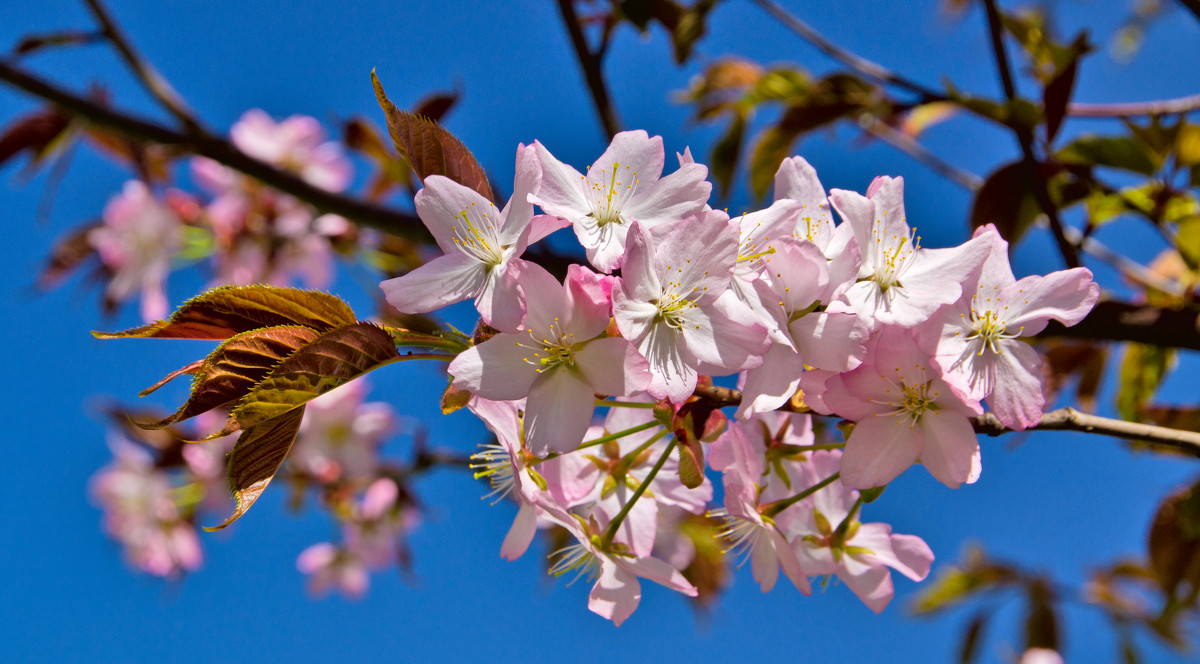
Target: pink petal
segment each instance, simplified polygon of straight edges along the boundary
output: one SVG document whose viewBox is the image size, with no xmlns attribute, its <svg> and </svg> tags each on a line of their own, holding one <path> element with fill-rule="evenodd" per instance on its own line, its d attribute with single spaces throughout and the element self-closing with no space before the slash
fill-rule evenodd
<svg viewBox="0 0 1200 664">
<path fill-rule="evenodd" d="M 487 277 L 487 269 L 481 262 L 457 251 L 437 258 L 404 275 L 382 282 L 380 286 L 390 304 L 403 313 L 426 313 L 448 305 L 476 297 L 483 288 Z"/>
<path fill-rule="evenodd" d="M 857 422 L 845 448 L 841 463 L 841 482 L 849 488 L 862 489 L 884 486 L 913 464 L 921 454 L 924 441 L 921 428 L 909 426 L 907 419 L 888 414 L 869 416 Z"/>
<path fill-rule="evenodd" d="M 457 233 L 466 233 L 464 226 L 467 222 L 460 216 L 465 212 L 473 223 L 484 223 L 484 216 L 497 229 L 502 218 L 499 210 L 489 201 L 476 191 L 441 175 L 432 175 L 425 179 L 424 188 L 417 192 L 414 202 L 418 215 L 433 235 L 442 251 L 447 254 L 459 253 L 455 240 Z"/>
<path fill-rule="evenodd" d="M 532 504 L 522 502 L 517 515 L 502 544 L 500 555 L 503 559 L 512 561 L 522 556 L 532 541 L 537 531 L 537 508 Z"/>
<path fill-rule="evenodd" d="M 575 450 L 582 441 L 589 426 L 594 408 L 594 392 L 591 386 L 575 371 L 564 366 L 546 371 L 538 375 L 529 392 L 525 418 L 526 443 L 529 449 L 536 456 L 543 457 L 550 452 L 566 453 Z"/>
<path fill-rule="evenodd" d="M 917 429 L 923 433 L 924 444 L 920 454 L 921 462 L 934 477 L 951 488 L 957 488 L 964 482 L 970 484 L 977 480 L 981 472 L 980 447 L 970 420 L 961 415 L 944 411 L 925 412 Z"/>
</svg>

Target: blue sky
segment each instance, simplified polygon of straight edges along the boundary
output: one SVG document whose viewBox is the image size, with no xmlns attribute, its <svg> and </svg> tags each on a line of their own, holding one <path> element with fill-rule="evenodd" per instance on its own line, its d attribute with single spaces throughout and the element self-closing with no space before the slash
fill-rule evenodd
<svg viewBox="0 0 1200 664">
<path fill-rule="evenodd" d="M 711 615 L 697 615 L 674 593 L 647 584 L 639 611 L 619 630 L 586 610 L 586 583 L 567 586 L 544 575 L 538 545 L 515 564 L 500 560 L 498 548 L 516 509 L 479 500 L 484 490 L 464 472 L 442 471 L 417 485 L 430 512 L 413 536 L 414 578 L 377 574 L 364 601 L 309 600 L 294 557 L 310 543 L 329 539 L 331 524 L 318 513 L 290 514 L 272 491 L 235 528 L 205 537 L 205 568 L 178 582 L 165 583 L 128 570 L 99 527 L 100 512 L 87 500 L 86 479 L 110 458 L 97 410 L 110 400 L 132 401 L 140 389 L 210 348 L 199 342 L 100 342 L 87 332 L 136 324 L 133 306 L 107 321 L 98 314 L 94 294 L 75 280 L 45 296 L 30 287 L 51 240 L 93 217 L 128 176 L 86 148 L 77 153 L 46 223 L 35 220 L 45 178 L 26 179 L 10 164 L 0 174 L 0 216 L 8 232 L 0 263 L 0 312 L 10 378 L 3 390 L 9 457 L 0 467 L 0 499 L 8 507 L 0 524 L 0 589 L 9 608 L 0 626 L 0 661 L 209 662 L 239 657 L 263 661 L 521 661 L 570 657 L 577 660 L 951 661 L 967 613 L 930 621 L 907 618 L 904 605 L 917 586 L 897 576 L 899 598 L 879 617 L 836 583 L 806 599 L 784 584 L 763 596 L 744 569 Z M 321 2 L 131 1 L 112 8 L 137 45 L 212 126 L 226 128 L 252 106 L 280 117 L 303 112 L 330 124 L 357 113 L 380 121 L 367 76 L 373 67 L 398 105 L 411 104 L 430 91 L 458 87 L 465 95 L 447 122 L 501 183 L 511 182 L 515 145 L 537 139 L 578 168 L 591 162 L 606 146 L 553 3 Z M 983 441 L 983 476 L 977 484 L 952 492 L 918 469 L 903 475 L 865 515 L 926 539 L 938 557 L 934 570 L 954 560 L 969 541 L 1078 585 L 1088 569 L 1140 550 L 1158 498 L 1196 475 L 1196 463 L 1128 453 L 1116 440 L 1076 434 L 1035 434 Z M 688 111 L 670 100 L 707 61 L 728 54 L 828 71 L 833 65 L 746 2 L 729 2 L 715 13 L 698 61 L 678 69 L 659 30 L 644 38 L 623 27 L 605 66 L 624 125 L 664 136 L 668 152 L 688 146 L 703 160 L 717 129 L 688 124 Z M 785 3 L 833 40 L 934 86 L 946 75 L 964 89 L 998 95 L 981 13 L 972 9 L 957 24 L 939 19 L 933 2 L 867 2 L 853 9 Z M 808 138 L 799 148 L 828 186 L 863 190 L 876 174 L 905 176 L 908 213 L 931 247 L 965 240 L 969 195 L 881 144 L 857 146 L 850 131 L 840 130 Z M 1196 93 L 1200 32 L 1190 16 L 1175 10 L 1153 28 L 1140 58 L 1127 67 L 1098 54 L 1081 70 L 1077 100 L 1132 101 Z M 429 423 L 432 443 L 468 452 L 486 432 L 465 413 L 443 418 L 436 410 L 440 377 L 433 369 L 405 363 L 375 374 L 373 396 Z M 36 56 L 35 68 L 76 90 L 103 81 L 119 107 L 154 113 L 119 61 L 100 46 Z M 1012 137 L 965 120 L 932 129 L 929 147 L 979 175 L 1017 154 Z M 78 2 L 48 1 L 0 6 L 0 47 L 9 48 L 22 34 L 91 25 Z M 1063 631 L 1071 660 L 1112 660 L 1113 638 L 1095 612 L 1071 609 Z M 1068 34 L 1087 20 L 1100 40 L 1131 10 L 1093 2 L 1061 2 L 1061 30 Z M 991 627 L 983 661 L 1013 661 L 1006 642 L 1019 643 L 1021 606 L 1009 602 Z M 1100 239 L 1147 261 L 1162 247 L 1152 235 L 1126 223 L 1101 232 Z M 1061 268 L 1047 237 L 1027 239 L 1014 263 L 1018 275 Z M 0 123 L 35 108 L 35 101 L 0 88 Z M 176 304 L 203 287 L 202 276 L 175 275 L 167 293 Z M 1167 400 L 1194 399 L 1196 381 L 1181 370 L 1167 385 Z M 370 300 L 344 271 L 333 290 L 362 308 Z M 180 384 L 153 396 L 164 407 L 184 398 Z M 1105 125 L 1072 121 L 1064 132 L 1102 131 Z M 1153 647 L 1148 661 L 1184 661 Z M 404 457 L 407 442 L 398 438 L 387 449 Z M 1106 413 L 1112 401 L 1111 384 L 1100 397 Z M 751 204 L 740 192 L 730 210 Z"/>
</svg>

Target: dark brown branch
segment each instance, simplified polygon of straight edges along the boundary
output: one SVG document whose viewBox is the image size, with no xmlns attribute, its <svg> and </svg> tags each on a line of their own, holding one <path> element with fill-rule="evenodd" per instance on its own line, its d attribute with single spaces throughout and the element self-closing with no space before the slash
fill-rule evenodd
<svg viewBox="0 0 1200 664">
<path fill-rule="evenodd" d="M 358 223 L 395 235 L 423 242 L 432 242 L 431 236 L 416 216 L 322 189 L 293 174 L 247 155 L 227 141 L 217 137 L 182 133 L 146 120 L 101 106 L 90 100 L 55 86 L 12 65 L 0 61 L 0 79 L 32 95 L 53 103 L 92 124 L 116 132 L 133 140 L 171 146 L 190 153 L 206 157 L 260 181 L 271 187 L 305 202 L 323 212 L 338 214 Z"/>
<path fill-rule="evenodd" d="M 1032 131 L 1024 125 L 1014 123 L 1011 127 L 1018 141 L 1023 157 L 1023 165 L 1033 194 L 1042 212 L 1046 215 L 1056 242 L 1065 262 L 1069 268 L 1079 267 L 1080 263 L 1077 248 L 1068 241 L 1057 209 L 1049 193 L 1045 180 L 1039 172 L 1038 161 L 1033 150 L 1033 138 Z M 1003 39 L 1001 21 L 995 0 L 984 0 L 989 31 L 992 46 L 1006 99 L 1011 103 L 1017 100 L 1016 89 Z"/>
<path fill-rule="evenodd" d="M 1175 310 L 1115 301 L 1100 301 L 1082 322 L 1069 328 L 1053 320 L 1037 337 L 1066 337 L 1110 341 L 1126 341 L 1194 350 L 1200 350 L 1200 312 L 1191 309 Z"/>
<path fill-rule="evenodd" d="M 603 74 L 600 54 L 592 52 L 587 42 L 578 16 L 573 5 L 573 0 L 558 0 L 558 5 L 573 46 L 602 125 L 610 140 L 622 129 L 609 95 Z"/>
<path fill-rule="evenodd" d="M 861 57 L 837 45 L 771 0 L 753 0 L 754 3 L 800 37 L 831 58 L 878 82 L 893 85 L 921 95 L 923 102 L 947 100 L 946 95 L 902 76 L 876 63 Z"/>
<path fill-rule="evenodd" d="M 201 126 L 195 115 L 186 103 L 165 78 L 161 76 L 151 64 L 137 54 L 132 45 L 105 7 L 97 0 L 84 0 L 103 30 L 103 34 L 118 52 L 152 96 L 157 100 L 188 129 L 203 133 Z"/>
</svg>

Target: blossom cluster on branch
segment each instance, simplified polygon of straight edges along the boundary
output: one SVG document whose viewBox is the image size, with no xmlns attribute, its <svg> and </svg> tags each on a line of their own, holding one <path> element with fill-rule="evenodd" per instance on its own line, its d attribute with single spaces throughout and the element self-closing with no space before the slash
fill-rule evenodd
<svg viewBox="0 0 1200 664">
<path fill-rule="evenodd" d="M 640 597 L 639 576 L 691 595 L 698 591 L 680 572 L 691 559 L 675 525 L 685 514 L 719 516 L 722 536 L 751 556 L 755 579 L 768 591 L 781 571 L 807 594 L 810 577 L 837 574 L 874 610 L 881 611 L 893 594 L 887 566 L 917 580 L 926 576 L 933 554 L 919 537 L 892 534 L 889 525 L 860 522 L 861 504 L 915 462 L 952 489 L 980 478 L 980 451 L 970 420 L 988 408 L 1002 424 L 1018 431 L 1039 421 L 1045 401 L 1040 357 L 1024 340 L 1055 320 L 1070 326 L 1083 318 L 1098 299 L 1098 288 L 1084 267 L 1016 280 L 1008 263 L 1007 244 L 991 225 L 957 248 L 927 249 L 905 217 L 902 179 L 881 176 L 863 193 L 824 189 L 811 166 L 798 156 L 781 163 L 772 206 L 735 217 L 708 206 L 707 169 L 683 152 L 676 171 L 663 177 L 665 154 L 661 138 L 636 131 L 620 133 L 585 174 L 561 162 L 541 143 L 518 147 L 513 195 L 502 210 L 477 191 L 440 175 L 429 175 L 414 201 L 444 255 L 381 285 L 390 303 L 401 312 L 417 314 L 472 299 L 482 319 L 476 342 L 449 363 L 454 388 L 471 393 L 471 409 L 496 433 L 500 447 L 478 455 L 485 476 L 522 506 L 501 554 L 511 559 L 524 551 L 539 523 L 559 525 L 577 539 L 555 557 L 554 574 L 576 570 L 596 580 L 588 606 L 618 624 L 634 612 Z M 571 226 L 591 265 L 571 265 L 563 282 L 522 256 L 528 246 L 564 226 Z M 743 394 L 734 423 L 693 395 L 698 384 L 735 375 Z M 816 444 L 809 415 L 780 413 L 798 407 L 849 422 L 844 452 Z M 711 508 L 712 488 L 703 472 L 706 465 L 723 476 L 725 506 Z M 607 409 L 603 426 L 594 424 L 599 409 Z"/>
</svg>

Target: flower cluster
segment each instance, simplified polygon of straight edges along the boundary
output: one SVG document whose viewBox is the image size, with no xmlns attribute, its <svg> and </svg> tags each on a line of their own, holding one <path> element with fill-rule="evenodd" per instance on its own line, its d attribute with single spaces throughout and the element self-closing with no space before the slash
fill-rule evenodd
<svg viewBox="0 0 1200 664">
<path fill-rule="evenodd" d="M 337 215 L 319 215 L 308 205 L 204 157 L 191 159 L 192 179 L 207 195 L 194 196 L 175 189 L 160 192 L 141 180 L 130 181 L 106 206 L 100 223 L 89 231 L 85 239 L 99 259 L 108 281 L 105 300 L 109 308 L 140 295 L 141 315 L 147 322 L 165 317 L 168 307 L 163 285 L 174 261 L 211 257 L 214 284 L 268 283 L 282 286 L 298 280 L 310 287 L 326 288 L 332 280 L 335 249 L 348 249 L 363 239 L 349 221 Z M 231 142 L 245 154 L 292 173 L 316 187 L 339 193 L 349 187 L 353 167 L 338 143 L 325 140 L 323 127 L 313 117 L 293 116 L 278 123 L 261 110 L 249 110 L 231 129 Z"/>
<path fill-rule="evenodd" d="M 283 480 L 293 487 L 295 499 L 303 499 L 305 490 L 312 489 L 341 527 L 342 541 L 314 544 L 299 555 L 296 566 L 309 577 L 310 588 L 316 595 L 335 589 L 353 598 L 362 595 L 369 583 L 369 572 L 405 562 L 404 538 L 419 522 L 419 511 L 405 487 L 392 477 L 400 475 L 379 457 L 383 440 L 397 429 L 398 419 L 389 405 L 379 402 L 366 402 L 367 382 L 359 380 L 332 391 L 310 402 Z M 203 559 L 198 524 L 215 521 L 229 511 L 225 474 L 226 458 L 237 437 L 233 435 L 198 445 L 185 440 L 198 436 L 172 427 L 154 432 L 131 428 L 123 414 L 109 437 L 114 460 L 91 479 L 91 493 L 104 512 L 103 523 L 106 532 L 121 544 L 130 565 L 157 576 L 173 578 L 200 567 Z M 226 415 L 216 409 L 198 416 L 197 432 L 219 428 Z"/>
<path fill-rule="evenodd" d="M 982 463 L 971 419 L 988 409 L 1003 425 L 1020 430 L 1037 423 L 1044 406 L 1041 360 L 1024 338 L 1037 333 L 1052 319 L 1070 326 L 1083 318 L 1099 296 L 1090 271 L 1080 268 L 1017 280 L 1009 266 L 1005 239 L 990 225 L 956 248 L 927 249 L 905 216 L 902 179 L 880 176 L 862 193 L 824 189 L 811 166 L 798 156 L 783 161 L 775 179 L 775 201 L 766 209 L 734 217 L 708 206 L 707 169 L 683 153 L 678 171 L 665 176 L 662 139 L 638 131 L 621 133 L 585 174 L 559 161 L 541 143 L 518 147 L 514 194 L 502 210 L 468 187 L 431 175 L 415 198 L 417 211 L 444 253 L 423 267 L 381 284 L 388 301 L 402 313 L 424 313 L 472 299 L 489 333 L 449 365 L 454 387 L 472 393 L 471 408 L 495 432 L 499 446 L 480 454 L 480 473 L 521 506 L 501 553 L 510 559 L 524 552 L 539 525 L 559 525 L 577 541 L 555 556 L 554 574 L 577 571 L 595 579 L 589 607 L 618 624 L 633 612 L 640 597 L 639 576 L 693 596 L 699 589 L 682 574 L 693 553 L 676 526 L 682 515 L 708 514 L 723 520 L 722 536 L 751 559 L 755 578 L 769 591 L 781 570 L 805 594 L 812 576 L 837 575 L 874 610 L 881 611 L 893 595 L 888 567 L 914 579 L 924 578 L 934 555 L 919 537 L 893 534 L 886 524 L 860 522 L 862 504 L 915 462 L 951 488 L 978 480 Z M 569 224 L 591 264 L 571 266 L 562 282 L 522 255 L 530 244 Z M 736 376 L 742 397 L 733 424 L 693 394 L 719 376 Z M 780 408 L 837 416 L 851 423 L 845 444 L 816 444 L 809 416 L 780 413 Z M 698 462 L 709 442 L 708 467 L 723 474 L 724 508 L 709 509 L 713 491 Z"/>
</svg>

